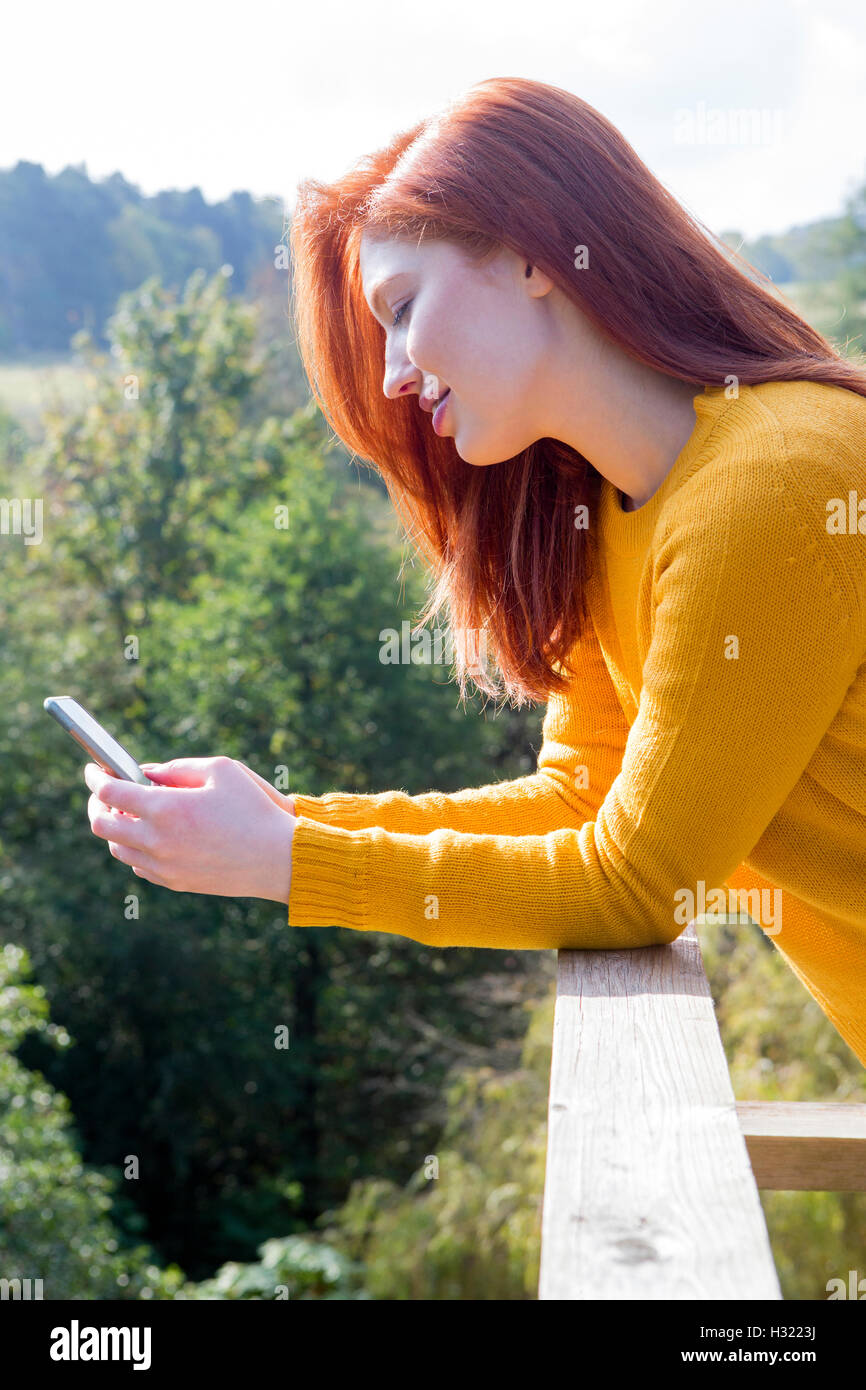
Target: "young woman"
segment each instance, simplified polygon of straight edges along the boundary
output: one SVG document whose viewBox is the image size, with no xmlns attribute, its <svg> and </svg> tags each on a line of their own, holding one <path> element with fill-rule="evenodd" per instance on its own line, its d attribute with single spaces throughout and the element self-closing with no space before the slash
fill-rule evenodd
<svg viewBox="0 0 866 1390">
<path fill-rule="evenodd" d="M 340 439 L 382 473 L 397 511 L 438 580 L 422 624 L 447 603 L 460 683 L 515 700 L 547 700 L 543 745 L 534 774 L 457 793 L 285 796 L 231 759 L 193 759 L 146 767 L 159 789 L 118 782 L 87 766 L 92 826 L 141 877 L 183 891 L 262 896 L 287 903 L 289 926 L 331 925 L 395 932 L 436 947 L 625 948 L 671 942 L 698 913 L 747 911 L 763 928 L 860 1059 L 866 1065 L 866 371 L 845 359 L 669 195 L 612 125 L 576 95 L 516 77 L 485 81 L 330 184 L 302 183 L 292 225 L 295 313 L 301 352 L 316 400 Z M 104 802 L 140 819 L 106 820 Z"/>
</svg>

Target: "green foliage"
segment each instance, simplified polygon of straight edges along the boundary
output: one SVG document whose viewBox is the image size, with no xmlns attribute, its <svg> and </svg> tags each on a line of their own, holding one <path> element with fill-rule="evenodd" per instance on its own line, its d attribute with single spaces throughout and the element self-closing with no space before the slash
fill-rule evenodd
<svg viewBox="0 0 866 1390">
<path fill-rule="evenodd" d="M 866 184 L 862 184 L 847 200 L 843 215 L 796 227 L 782 234 L 766 235 L 746 243 L 736 231 L 727 231 L 722 238 L 748 262 L 770 277 L 782 290 L 782 297 L 846 357 L 866 368 Z"/>
<path fill-rule="evenodd" d="M 184 1281 L 180 1268 L 159 1269 L 147 1244 L 123 1249 L 109 1214 L 119 1175 L 111 1170 L 98 1171 L 82 1163 L 68 1101 L 39 1074 L 26 1070 L 12 1053 L 28 1031 L 39 1032 L 55 1049 L 69 1049 L 73 1041 L 63 1027 L 50 1022 L 44 988 L 25 982 L 31 970 L 26 951 L 8 944 L 0 952 L 0 1278 L 28 1280 L 41 1282 L 43 1299 L 125 1299 L 173 1297 Z"/>
<path fill-rule="evenodd" d="M 779 285 L 787 286 L 790 281 L 817 282 L 831 281 L 857 262 L 857 248 L 843 231 L 849 217 L 847 212 L 842 217 L 826 218 L 792 228 L 783 233 L 762 235 L 752 240 L 743 240 L 739 234 L 731 231 L 724 234 L 726 242 L 739 251 L 740 255 Z"/>
<path fill-rule="evenodd" d="M 22 466 L 26 453 L 27 442 L 25 433 L 16 417 L 0 403 L 0 458 L 4 459 L 6 484 L 7 490 Z"/>
<path fill-rule="evenodd" d="M 70 166 L 52 177 L 40 165 L 22 160 L 13 168 L 0 171 L 0 261 L 6 270 L 0 282 L 0 355 L 67 351 L 71 334 L 84 328 L 104 347 L 103 331 L 121 293 L 134 289 L 153 275 L 174 291 L 197 269 L 210 276 L 226 263 L 234 267 L 236 288 L 243 292 L 262 265 L 273 265 L 275 250 L 283 234 L 283 210 L 274 202 L 237 192 L 218 204 L 207 204 L 198 189 L 164 192 L 148 198 L 119 174 L 94 183 L 83 166 Z"/>
<path fill-rule="evenodd" d="M 866 1075 L 859 1061 L 780 954 L 756 924 L 735 926 L 705 922 L 698 932 L 736 1100 L 757 1100 L 866 1102 Z M 792 1300 L 827 1298 L 826 1283 L 831 1276 L 846 1279 L 849 1268 L 863 1269 L 863 1234 L 866 1229 L 866 1193 L 767 1191 L 760 1194 L 783 1296 Z"/>
<path fill-rule="evenodd" d="M 859 354 L 866 354 L 866 184 L 848 199 L 845 216 L 834 226 L 833 246 L 843 263 L 843 268 L 837 279 L 838 299 L 845 308 L 844 331 Z"/>
<path fill-rule="evenodd" d="M 537 1294 L 554 995 L 550 993 L 536 1003 L 524 1005 L 531 1015 L 518 1068 L 501 1071 L 489 1066 L 455 1070 L 447 1087 L 448 1113 L 442 1134 L 402 1188 L 384 1177 L 357 1181 L 341 1209 L 323 1214 L 323 1240 L 364 1269 L 363 1290 L 371 1298 L 389 1300 L 535 1300 Z M 555 961 L 548 959 L 552 978 Z"/>
<path fill-rule="evenodd" d="M 27 458 L 27 493 L 45 498 L 45 540 L 0 546 L 0 582 L 7 611 L 0 681 L 0 751 L 6 776 L 0 816 L 0 940 L 24 943 L 53 1008 L 79 1040 L 77 1048 L 59 1057 L 34 1036 L 22 1044 L 22 1058 L 70 1097 L 88 1162 L 117 1167 L 128 1152 L 139 1156 L 141 1178 L 118 1198 L 114 1218 L 129 1239 L 145 1238 L 196 1281 L 227 1261 L 249 1260 L 265 1238 L 300 1233 L 366 1173 L 408 1178 L 415 1153 L 428 1150 L 444 1119 L 443 1082 L 455 1060 L 519 1045 L 523 981 L 538 968 L 534 953 L 429 949 L 404 937 L 328 929 L 291 931 L 274 904 L 171 893 L 134 877 L 89 830 L 82 754 L 41 709 L 46 693 L 73 693 L 142 760 L 227 753 L 300 791 L 459 788 L 527 770 L 542 714 L 511 711 L 495 721 L 461 709 L 445 667 L 382 665 L 379 632 L 416 616 L 423 602 L 420 576 L 408 571 L 407 597 L 398 595 L 401 561 L 389 502 L 349 475 L 312 407 L 284 420 L 247 414 L 258 371 L 253 314 L 228 296 L 225 276 L 195 276 L 177 299 L 152 282 L 124 300 L 109 330 L 110 354 L 81 339 L 91 384 L 84 408 L 48 418 L 43 442 Z M 275 1050 L 274 1029 L 289 1027 L 290 1049 Z"/>
<path fill-rule="evenodd" d="M 370 1298 L 360 1286 L 362 1269 L 339 1251 L 314 1238 L 294 1236 L 264 1241 L 259 1249 L 260 1262 L 243 1265 L 231 1261 L 222 1266 L 214 1278 L 197 1284 L 188 1283 L 174 1296 L 180 1299 L 210 1300 L 263 1299 L 338 1300 Z"/>
</svg>

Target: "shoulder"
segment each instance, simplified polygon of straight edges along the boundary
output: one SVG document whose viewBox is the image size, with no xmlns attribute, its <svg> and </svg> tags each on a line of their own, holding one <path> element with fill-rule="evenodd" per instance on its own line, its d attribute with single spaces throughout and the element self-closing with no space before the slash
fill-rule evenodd
<svg viewBox="0 0 866 1390">
<path fill-rule="evenodd" d="M 736 395 L 729 398 L 725 388 L 713 387 L 697 400 L 700 412 L 708 417 L 708 427 L 701 452 L 703 464 L 738 465 L 747 476 L 766 480 L 768 485 L 792 467 L 808 465 L 809 474 L 821 486 L 835 477 L 842 481 L 851 477 L 866 491 L 866 397 L 838 386 L 808 381 L 782 381 L 740 386 Z"/>
<path fill-rule="evenodd" d="M 804 525 L 818 524 L 825 531 L 829 504 L 855 490 L 858 498 L 866 503 L 866 397 L 840 387 L 805 381 L 787 381 L 741 386 L 736 397 L 727 399 L 723 388 L 715 388 L 697 404 L 709 417 L 703 445 L 686 481 L 669 500 L 664 511 L 670 513 L 717 499 L 715 506 L 754 507 L 781 495 L 795 505 Z M 862 523 L 866 539 L 866 513 Z"/>
<path fill-rule="evenodd" d="M 776 443 L 774 456 L 790 467 L 808 465 L 809 472 L 821 486 L 834 480 L 855 482 L 866 494 L 866 397 L 848 389 L 826 383 L 806 381 L 763 382 L 746 388 L 742 420 L 746 441 L 751 430 L 763 441 Z"/>
<path fill-rule="evenodd" d="M 727 399 L 723 388 L 715 388 L 699 403 L 712 417 L 694 470 L 666 503 L 657 538 L 660 554 L 685 545 L 716 560 L 730 549 L 752 554 L 754 567 L 791 563 L 795 553 L 804 556 L 866 622 L 866 396 L 826 383 L 787 381 L 741 386 L 736 397 Z"/>
</svg>

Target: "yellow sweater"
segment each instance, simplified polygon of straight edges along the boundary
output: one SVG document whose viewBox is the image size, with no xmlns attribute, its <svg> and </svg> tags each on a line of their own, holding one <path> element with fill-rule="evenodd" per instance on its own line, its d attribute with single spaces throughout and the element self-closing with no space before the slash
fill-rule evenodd
<svg viewBox="0 0 866 1390">
<path fill-rule="evenodd" d="M 547 705 L 537 771 L 525 777 L 452 793 L 297 796 L 288 925 L 332 925 L 397 933 L 435 947 L 623 949 L 670 942 L 700 913 L 746 912 L 761 926 L 864 1065 L 866 1061 L 866 398 L 836 386 L 788 381 L 743 387 L 729 400 L 724 387 L 707 387 L 695 397 L 696 427 L 657 493 L 635 512 L 623 512 L 618 491 L 604 478 L 600 497 L 599 560 L 588 594 L 592 620 L 567 664 L 577 673 L 567 696 L 553 696 Z"/>
</svg>

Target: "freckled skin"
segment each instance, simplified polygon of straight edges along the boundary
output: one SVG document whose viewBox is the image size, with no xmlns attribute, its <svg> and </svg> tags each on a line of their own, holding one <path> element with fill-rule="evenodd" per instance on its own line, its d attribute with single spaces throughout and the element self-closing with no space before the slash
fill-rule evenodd
<svg viewBox="0 0 866 1390">
<path fill-rule="evenodd" d="M 366 302 L 386 332 L 383 391 L 390 398 L 412 393 L 432 397 L 451 387 L 444 427 L 461 458 L 475 466 L 489 466 L 512 457 L 540 438 L 559 438 L 579 451 L 638 507 L 657 490 L 696 425 L 692 399 L 703 390 L 701 383 L 683 382 L 635 361 L 592 323 L 537 265 L 526 275 L 528 259 L 503 246 L 487 264 L 479 267 L 453 242 L 375 238 L 365 231 L 360 243 L 360 267 Z M 371 303 L 373 289 L 391 275 L 396 276 L 385 288 L 374 312 Z M 396 327 L 392 318 L 410 300 Z"/>
</svg>

